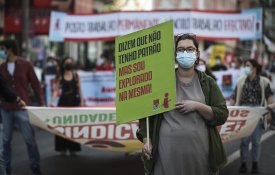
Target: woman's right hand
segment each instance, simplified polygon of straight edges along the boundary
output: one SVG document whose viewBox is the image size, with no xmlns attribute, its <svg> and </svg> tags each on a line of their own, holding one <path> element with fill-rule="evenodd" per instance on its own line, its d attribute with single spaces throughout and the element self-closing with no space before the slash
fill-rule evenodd
<svg viewBox="0 0 275 175">
<path fill-rule="evenodd" d="M 150 139 L 148 144 L 147 138 L 144 138 L 143 141 L 144 145 L 142 149 L 142 151 L 145 156 L 148 160 L 150 160 L 152 156 L 152 145 Z"/>
</svg>

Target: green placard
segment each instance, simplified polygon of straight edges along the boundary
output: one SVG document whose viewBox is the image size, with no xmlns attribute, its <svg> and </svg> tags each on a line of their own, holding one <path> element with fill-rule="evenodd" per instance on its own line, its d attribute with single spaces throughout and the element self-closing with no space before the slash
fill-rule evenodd
<svg viewBox="0 0 275 175">
<path fill-rule="evenodd" d="M 130 121 L 135 120 L 153 115 L 174 109 L 176 97 L 175 80 L 174 42 L 173 31 L 173 21 L 169 21 L 155 26 L 116 38 L 115 42 L 116 86 L 116 119 L 117 123 L 124 123 Z"/>
</svg>

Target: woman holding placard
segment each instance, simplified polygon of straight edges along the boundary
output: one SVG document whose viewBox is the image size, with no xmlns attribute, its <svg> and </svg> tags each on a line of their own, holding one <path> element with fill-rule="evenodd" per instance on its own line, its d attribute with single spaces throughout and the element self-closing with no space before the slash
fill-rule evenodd
<svg viewBox="0 0 275 175">
<path fill-rule="evenodd" d="M 223 96 L 214 79 L 210 77 L 203 72 L 197 71 L 195 68 L 199 61 L 199 49 L 198 42 L 194 34 L 182 34 L 175 37 L 175 51 L 176 61 L 179 66 L 176 70 L 176 92 L 177 96 L 175 109 L 171 111 L 149 117 L 149 122 L 150 126 L 149 133 L 149 143 L 147 142 L 146 123 L 145 119 L 140 119 L 140 127 L 137 133 L 137 137 L 144 143 L 142 158 L 144 163 L 146 174 L 163 175 L 161 174 L 182 175 L 216 174 L 223 166 L 226 162 L 226 157 L 221 140 L 218 132 L 215 126 L 222 125 L 226 121 L 228 114 L 228 110 Z"/>
</svg>

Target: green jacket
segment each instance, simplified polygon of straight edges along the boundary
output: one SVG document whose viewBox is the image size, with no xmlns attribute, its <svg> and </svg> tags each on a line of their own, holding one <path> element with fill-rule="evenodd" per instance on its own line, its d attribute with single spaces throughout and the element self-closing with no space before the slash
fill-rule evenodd
<svg viewBox="0 0 275 175">
<path fill-rule="evenodd" d="M 222 144 L 221 139 L 216 127 L 225 123 L 228 115 L 228 111 L 225 100 L 221 92 L 214 79 L 208 76 L 204 73 L 197 71 L 202 90 L 205 96 L 205 101 L 207 105 L 211 106 L 214 114 L 214 119 L 210 121 L 205 120 L 208 127 L 209 135 L 209 161 L 210 169 L 213 173 L 218 171 L 225 165 L 226 161 L 226 155 Z M 159 131 L 163 117 L 163 113 L 152 116 L 149 117 L 149 125 L 150 123 L 149 129 L 150 137 L 152 144 L 152 158 L 149 160 L 146 159 L 144 155 L 142 155 L 142 159 L 144 164 L 145 171 L 147 175 L 151 174 L 156 161 L 156 157 L 158 149 L 159 135 Z M 144 137 L 146 137 L 146 118 L 144 118 L 139 120 L 139 129 L 137 132 L 137 138 L 142 142 Z"/>
</svg>

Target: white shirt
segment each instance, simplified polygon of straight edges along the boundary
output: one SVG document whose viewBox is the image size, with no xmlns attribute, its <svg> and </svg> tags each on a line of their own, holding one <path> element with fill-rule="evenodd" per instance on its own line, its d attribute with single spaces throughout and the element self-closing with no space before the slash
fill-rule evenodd
<svg viewBox="0 0 275 175">
<path fill-rule="evenodd" d="M 10 62 L 6 65 L 9 66 L 7 68 L 11 76 L 12 75 L 14 74 L 15 66 L 15 62 Z"/>
</svg>

